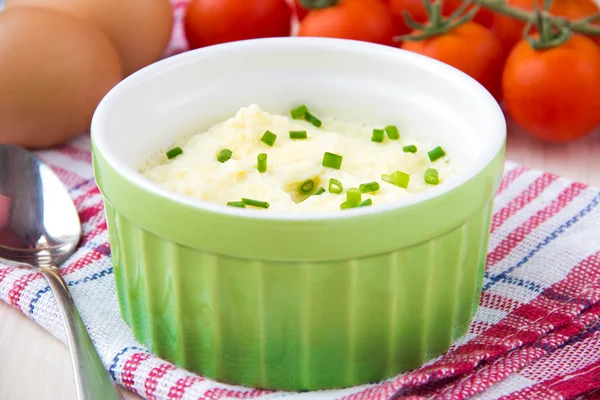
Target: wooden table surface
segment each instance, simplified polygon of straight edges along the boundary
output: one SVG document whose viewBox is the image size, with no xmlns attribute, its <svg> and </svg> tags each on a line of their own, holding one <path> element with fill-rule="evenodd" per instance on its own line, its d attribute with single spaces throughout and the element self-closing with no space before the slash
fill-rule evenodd
<svg viewBox="0 0 600 400">
<path fill-rule="evenodd" d="M 67 349 L 63 344 L 14 309 L 0 301 L 0 400 L 73 400 L 75 395 L 71 367 Z M 564 145 L 552 145 L 541 142 L 525 134 L 509 122 L 508 153 L 507 158 L 531 167 L 553 172 L 592 185 L 600 187 L 600 128 L 593 134 L 579 141 Z M 140 398 L 124 390 L 126 400 L 140 399 Z"/>
</svg>

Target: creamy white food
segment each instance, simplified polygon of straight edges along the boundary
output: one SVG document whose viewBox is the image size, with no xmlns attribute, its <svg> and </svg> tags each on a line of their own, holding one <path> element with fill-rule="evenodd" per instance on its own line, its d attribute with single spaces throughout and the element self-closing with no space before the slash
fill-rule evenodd
<svg viewBox="0 0 600 400">
<path fill-rule="evenodd" d="M 346 201 L 346 190 L 370 182 L 379 182 L 380 188 L 376 193 L 362 193 L 362 200 L 372 199 L 373 206 L 398 201 L 433 187 L 424 181 L 425 169 L 434 168 L 439 172 L 440 185 L 454 173 L 454 168 L 447 155 L 433 162 L 429 160 L 427 152 L 440 144 L 420 141 L 400 129 L 400 140 L 391 140 L 386 136 L 382 143 L 371 142 L 372 130 L 384 127 L 341 121 L 330 118 L 322 118 L 323 124 L 318 128 L 305 121 L 265 112 L 255 105 L 238 110 L 235 116 L 207 130 L 185 138 L 173 145 L 182 147 L 183 153 L 169 160 L 163 151 L 157 152 L 139 169 L 146 177 L 172 191 L 204 201 L 225 205 L 230 202 L 248 198 L 269 202 L 270 207 L 266 211 L 307 212 L 340 210 L 340 204 Z M 382 181 L 382 174 L 390 174 L 398 170 L 411 175 L 407 189 Z M 322 165 L 325 151 L 343 156 L 341 169 L 328 168 Z M 301 195 L 300 186 L 308 180 L 314 180 L 316 190 L 321 187 L 327 191 L 317 196 Z M 264 174 L 257 171 L 257 155 L 266 152 L 268 168 Z M 342 194 L 331 193 L 327 190 L 331 178 L 339 180 L 343 186 Z M 272 147 L 262 142 L 261 138 L 267 129 L 278 136 Z M 230 149 L 233 153 L 231 159 L 223 163 L 216 160 L 221 149 Z M 307 139 L 300 140 L 290 139 L 289 131 L 307 130 Z M 418 153 L 404 153 L 403 146 L 416 145 Z"/>
</svg>

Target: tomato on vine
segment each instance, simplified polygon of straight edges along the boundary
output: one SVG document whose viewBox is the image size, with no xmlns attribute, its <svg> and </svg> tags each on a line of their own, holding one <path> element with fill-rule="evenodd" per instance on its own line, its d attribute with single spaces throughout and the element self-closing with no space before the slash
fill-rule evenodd
<svg viewBox="0 0 600 400">
<path fill-rule="evenodd" d="M 507 109 L 516 122 L 532 134 L 547 141 L 561 142 L 579 138 L 584 136 L 600 124 L 600 47 L 587 37 L 574 33 L 571 38 L 556 47 L 538 50 L 533 49 L 529 41 L 522 40 L 514 47 L 507 60 L 503 76 L 503 90 Z M 539 33 L 534 36 L 539 39 Z"/>
<path fill-rule="evenodd" d="M 497 13 L 494 18 L 490 28 L 495 35 L 499 38 L 507 52 L 518 42 L 522 39 L 525 22 L 519 20 L 515 18 Z M 549 10 L 550 14 L 572 20 L 587 17 L 600 12 L 600 7 L 592 0 L 554 0 Z M 534 11 L 535 0 L 506 0 L 506 4 L 511 7 L 517 8 L 526 11 Z M 541 9 L 543 6 L 543 0 L 537 0 L 537 4 Z M 600 37 L 595 39 L 600 45 Z M 600 21 L 596 22 L 600 27 Z"/>
<path fill-rule="evenodd" d="M 300 24 L 298 36 L 310 36 L 352 39 L 388 45 L 394 45 L 394 37 L 399 33 L 391 13 L 386 5 L 379 0 L 316 0 L 320 3 L 328 2 L 331 6 L 312 9 Z"/>
<path fill-rule="evenodd" d="M 291 9 L 285 0 L 192 0 L 187 7 L 184 19 L 184 26 L 186 37 L 191 48 L 197 48 L 232 41 L 257 38 L 289 36 L 291 29 Z"/>
<path fill-rule="evenodd" d="M 412 34 L 404 36 L 405 40 L 401 47 L 406 50 L 416 52 L 433 58 L 455 67 L 472 77 L 485 87 L 497 100 L 501 100 L 501 80 L 504 61 L 504 53 L 500 41 L 488 29 L 470 20 L 477 11 L 474 8 L 458 19 L 446 18 L 441 17 L 441 0 L 428 5 L 429 23 L 420 25 L 408 17 L 407 23 L 415 29 Z"/>
</svg>

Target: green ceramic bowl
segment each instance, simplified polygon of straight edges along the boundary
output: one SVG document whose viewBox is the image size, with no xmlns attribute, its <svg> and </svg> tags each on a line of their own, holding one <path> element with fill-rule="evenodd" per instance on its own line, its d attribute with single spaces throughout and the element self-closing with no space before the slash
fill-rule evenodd
<svg viewBox="0 0 600 400">
<path fill-rule="evenodd" d="M 492 201 L 503 170 L 505 123 L 499 105 L 478 83 L 455 69 L 422 56 L 389 47 L 334 39 L 287 38 L 246 41 L 204 48 L 163 60 L 130 76 L 112 90 L 101 103 L 93 119 L 92 132 L 95 177 L 104 197 L 121 315 L 130 324 L 136 338 L 161 357 L 218 381 L 264 388 L 296 390 L 335 388 L 382 380 L 417 366 L 447 350 L 453 340 L 465 333 L 479 300 L 486 256 Z M 458 173 L 442 185 L 397 203 L 339 212 L 296 215 L 235 208 L 200 202 L 163 189 L 135 172 L 148 155 L 171 144 L 175 138 L 232 116 L 239 108 L 254 103 L 271 112 L 287 113 L 293 106 L 306 102 L 317 114 L 367 122 L 390 122 L 442 144 L 457 166 Z"/>
</svg>

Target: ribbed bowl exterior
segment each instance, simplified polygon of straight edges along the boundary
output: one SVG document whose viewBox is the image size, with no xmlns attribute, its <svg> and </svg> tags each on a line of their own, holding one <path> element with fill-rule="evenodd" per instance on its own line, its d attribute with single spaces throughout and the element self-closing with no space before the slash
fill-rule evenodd
<svg viewBox="0 0 600 400">
<path fill-rule="evenodd" d="M 306 390 L 341 387 L 378 381 L 416 367 L 447 350 L 453 340 L 466 332 L 480 295 L 487 249 L 492 202 L 491 195 L 467 220 L 442 234 L 423 242 L 374 256 L 319 262 L 308 261 L 286 262 L 243 259 L 209 253 L 165 239 L 148 231 L 125 217 L 106 199 L 105 204 L 118 294 L 122 315 L 130 325 L 136 338 L 158 355 L 183 367 L 219 381 L 271 389 Z"/>
<path fill-rule="evenodd" d="M 492 204 L 504 167 L 506 127 L 501 108 L 483 87 L 466 75 L 435 60 L 414 53 L 356 41 L 320 38 L 272 38 L 237 42 L 204 48 L 163 60 L 132 75 L 111 90 L 98 107 L 90 128 L 95 179 L 104 197 L 120 308 L 135 337 L 162 358 L 217 381 L 269 389 L 308 390 L 343 387 L 379 381 L 416 367 L 447 350 L 454 339 L 465 333 L 479 300 L 485 264 Z M 198 131 L 198 122 L 208 125 L 252 102 L 273 112 L 286 113 L 300 102 L 326 114 L 354 120 L 404 121 L 399 127 L 432 134 L 426 137 L 445 146 L 458 171 L 440 185 L 396 203 L 378 204 L 376 194 L 373 206 L 327 213 L 291 214 L 202 203 L 160 187 L 141 176 L 136 169 L 151 152 L 173 144 L 174 135 Z"/>
</svg>

